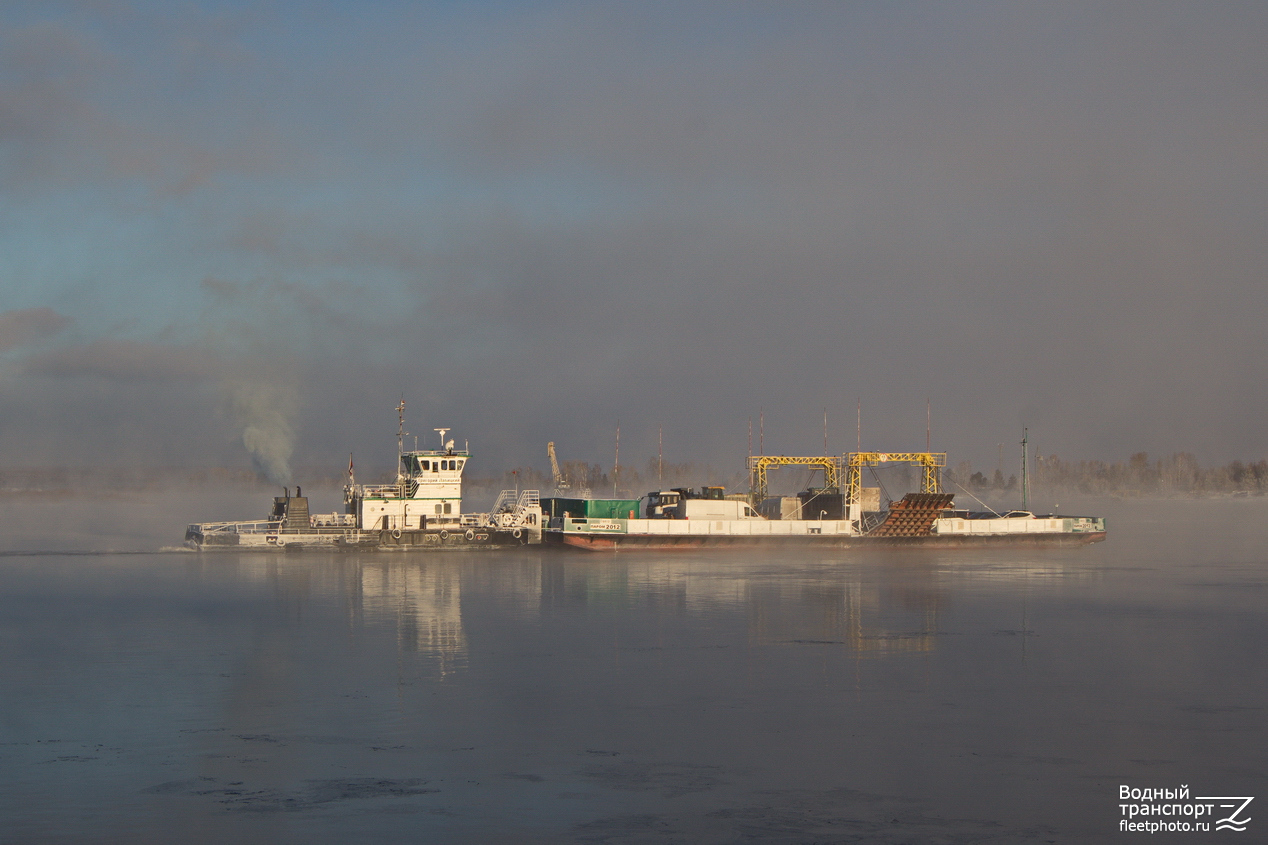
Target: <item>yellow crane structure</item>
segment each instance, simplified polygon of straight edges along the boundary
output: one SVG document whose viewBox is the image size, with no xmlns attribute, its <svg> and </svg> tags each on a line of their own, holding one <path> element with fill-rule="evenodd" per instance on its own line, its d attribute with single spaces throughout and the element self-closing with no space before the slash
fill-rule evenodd
<svg viewBox="0 0 1268 845">
<path fill-rule="evenodd" d="M 563 474 L 557 459 L 554 442 L 547 442 L 547 452 L 550 463 L 554 488 L 552 495 L 557 497 L 589 499 L 592 495 L 590 489 L 582 484 L 573 489 L 568 477 Z"/>
<path fill-rule="evenodd" d="M 568 485 L 561 472 L 557 459 L 554 442 L 548 442 L 547 447 L 547 452 L 551 467 L 553 485 L 557 495 L 568 489 Z"/>
<path fill-rule="evenodd" d="M 892 452 L 855 452 L 849 454 L 847 464 L 846 505 L 860 503 L 862 489 L 861 476 L 861 468 L 876 466 L 883 463 L 907 463 L 920 465 L 923 469 L 920 493 L 941 493 L 940 468 L 946 466 L 946 453 Z"/>
<path fill-rule="evenodd" d="M 794 456 L 750 456 L 749 461 L 750 483 L 750 502 L 755 505 L 767 497 L 767 470 L 772 467 L 795 466 L 806 466 L 823 471 L 823 487 L 828 488 L 839 488 L 843 463 L 840 457 L 826 456 L 798 457 Z"/>
</svg>

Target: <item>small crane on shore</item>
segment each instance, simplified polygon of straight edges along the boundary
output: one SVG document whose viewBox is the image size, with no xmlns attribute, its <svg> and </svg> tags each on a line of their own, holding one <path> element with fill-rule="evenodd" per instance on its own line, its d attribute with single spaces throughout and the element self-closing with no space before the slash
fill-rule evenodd
<svg viewBox="0 0 1268 845">
<path fill-rule="evenodd" d="M 591 490 L 582 486 L 573 491 L 567 478 L 562 473 L 557 459 L 554 441 L 547 443 L 547 453 L 550 461 L 554 490 L 553 495 L 557 497 L 572 498 L 591 498 Z"/>
</svg>

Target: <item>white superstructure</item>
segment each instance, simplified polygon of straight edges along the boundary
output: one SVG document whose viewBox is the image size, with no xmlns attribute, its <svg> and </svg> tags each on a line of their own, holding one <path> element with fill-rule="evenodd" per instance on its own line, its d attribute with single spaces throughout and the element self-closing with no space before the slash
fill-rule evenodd
<svg viewBox="0 0 1268 845">
<path fill-rule="evenodd" d="M 469 450 L 453 450 L 451 440 L 447 449 L 405 451 L 400 456 L 396 483 L 389 484 L 359 485 L 349 484 L 345 489 L 345 502 L 357 517 L 359 525 L 365 529 L 405 530 L 461 524 L 462 507 L 462 476 L 470 456 Z"/>
</svg>

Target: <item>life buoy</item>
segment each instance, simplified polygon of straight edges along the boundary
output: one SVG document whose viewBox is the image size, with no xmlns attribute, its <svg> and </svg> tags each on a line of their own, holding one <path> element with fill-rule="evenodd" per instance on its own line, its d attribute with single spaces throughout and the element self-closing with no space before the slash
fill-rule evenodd
<svg viewBox="0 0 1268 845">
<path fill-rule="evenodd" d="M 516 528 L 511 532 L 514 539 L 520 539 L 522 533 L 520 528 Z"/>
<path fill-rule="evenodd" d="M 443 541 L 448 539 L 449 535 L 448 531 L 442 529 L 439 533 L 439 538 Z"/>
<path fill-rule="evenodd" d="M 279 535 L 275 540 L 275 546 L 282 547 L 286 545 L 286 542 L 284 538 Z"/>
<path fill-rule="evenodd" d="M 472 541 L 474 538 L 474 530 L 468 529 L 465 533 L 465 537 L 468 541 Z"/>
<path fill-rule="evenodd" d="M 394 539 L 400 539 L 402 535 L 401 529 L 397 528 L 392 531 L 392 535 Z"/>
</svg>

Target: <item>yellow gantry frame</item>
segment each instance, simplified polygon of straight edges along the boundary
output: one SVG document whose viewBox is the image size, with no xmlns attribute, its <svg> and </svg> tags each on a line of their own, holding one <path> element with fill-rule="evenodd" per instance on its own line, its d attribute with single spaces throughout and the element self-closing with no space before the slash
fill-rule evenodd
<svg viewBox="0 0 1268 845">
<path fill-rule="evenodd" d="M 848 460 L 833 456 L 794 457 L 786 456 L 749 457 L 750 483 L 750 494 L 753 502 L 759 502 L 767 496 L 767 471 L 768 467 L 793 466 L 807 466 L 823 470 L 825 488 L 838 487 L 842 470 L 846 470 L 846 504 L 857 504 L 861 497 L 861 469 L 866 466 L 874 466 L 884 463 L 910 463 L 922 465 L 921 493 L 942 493 L 939 468 L 946 466 L 946 453 L 864 452 L 849 453 Z"/>
<path fill-rule="evenodd" d="M 882 463 L 912 463 L 919 464 L 923 467 L 921 493 L 942 493 L 939 468 L 946 465 L 946 453 L 855 452 L 849 454 L 848 460 L 846 500 L 847 505 L 857 503 L 861 500 L 861 469 L 865 466 L 875 466 Z"/>
<path fill-rule="evenodd" d="M 839 487 L 839 480 L 843 463 L 841 458 L 832 456 L 797 457 L 781 456 L 766 456 L 754 457 L 750 456 L 749 460 L 751 500 L 755 505 L 767 497 L 767 467 L 794 466 L 809 466 L 823 471 L 824 477 L 823 486 L 827 488 Z"/>
</svg>

